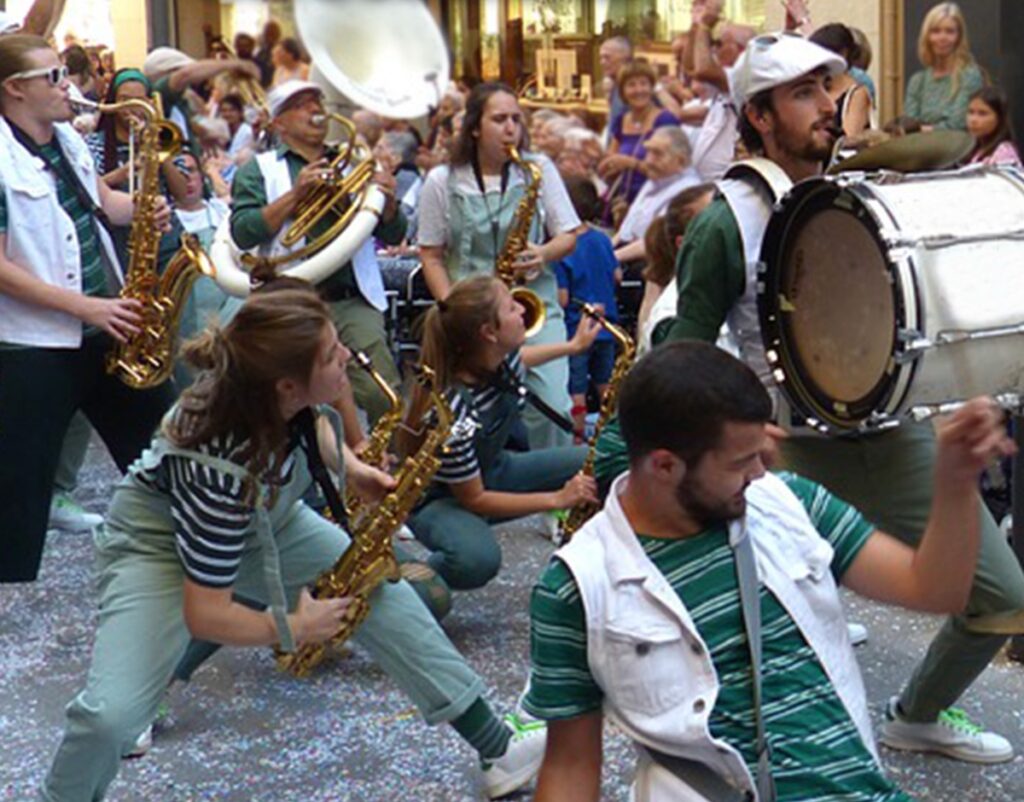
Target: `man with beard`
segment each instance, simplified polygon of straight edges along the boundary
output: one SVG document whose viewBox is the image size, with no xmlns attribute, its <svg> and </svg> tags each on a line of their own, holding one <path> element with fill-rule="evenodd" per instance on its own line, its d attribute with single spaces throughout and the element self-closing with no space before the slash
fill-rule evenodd
<svg viewBox="0 0 1024 802">
<path fill-rule="evenodd" d="M 992 399 L 975 399 L 956 412 L 938 430 L 933 509 L 917 550 L 874 528 L 856 510 L 814 482 L 789 474 L 767 474 L 763 462 L 773 404 L 753 370 L 706 342 L 676 342 L 655 349 L 634 367 L 623 383 L 618 410 L 631 468 L 614 482 L 605 505 L 553 559 L 535 587 L 532 602 L 531 685 L 523 704 L 527 712 L 549 721 L 548 745 L 536 795 L 537 802 L 599 800 L 604 714 L 641 747 L 634 792 L 637 802 L 838 799 L 886 802 L 910 799 L 884 777 L 874 747 L 863 685 L 846 633 L 837 583 L 876 600 L 933 613 L 961 611 L 968 598 L 979 539 L 977 476 L 989 459 L 1013 452 Z"/>
<path fill-rule="evenodd" d="M 793 183 L 819 174 L 833 147 L 835 105 L 827 92 L 830 75 L 842 70 L 844 62 L 822 48 L 792 35 L 770 34 L 754 39 L 737 64 L 732 87 L 733 103 L 741 110 L 740 131 L 748 150 L 763 157 L 735 165 L 718 184 L 720 194 L 690 227 L 678 264 L 679 297 L 676 317 L 669 328 L 669 338 L 715 341 L 726 322 L 743 358 L 774 394 L 773 381 L 766 364 L 757 311 L 757 273 L 763 236 L 774 204 Z M 889 700 L 880 740 L 892 748 L 941 753 L 967 762 L 994 763 L 1009 760 L 1014 752 L 1008 740 L 971 722 L 964 712 L 951 707 L 1002 647 L 1006 637 L 983 634 L 990 617 L 1012 616 L 1024 608 L 1024 574 L 989 512 L 980 506 L 981 541 L 970 599 L 963 613 L 947 620 L 900 696 Z M 934 433 L 930 424 L 905 422 L 898 427 L 860 436 L 822 437 L 801 426 L 793 426 L 781 450 L 787 467 L 826 486 L 830 491 L 852 503 L 877 524 L 913 547 L 924 533 L 931 504 L 931 481 L 936 460 Z M 782 423 L 790 417 L 783 404 L 777 414 Z"/>
</svg>

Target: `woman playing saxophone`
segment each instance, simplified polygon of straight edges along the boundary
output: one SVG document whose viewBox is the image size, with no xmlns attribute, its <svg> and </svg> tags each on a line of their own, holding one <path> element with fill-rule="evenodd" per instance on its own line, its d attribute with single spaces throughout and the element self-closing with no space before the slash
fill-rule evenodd
<svg viewBox="0 0 1024 802">
<path fill-rule="evenodd" d="M 433 297 L 444 300 L 454 282 L 477 273 L 495 274 L 496 266 L 510 264 L 543 303 L 545 324 L 529 343 L 546 345 L 566 342 L 566 335 L 554 274 L 549 264 L 572 252 L 580 224 L 557 170 L 546 156 L 527 152 L 523 115 L 513 91 L 507 85 L 492 82 L 478 85 L 468 98 L 463 125 L 453 150 L 451 166 L 440 166 L 429 173 L 420 198 L 418 235 L 425 279 Z M 570 411 L 567 359 L 559 358 L 529 370 L 527 385 L 552 408 L 566 416 Z M 571 437 L 530 409 L 524 416 L 532 448 L 571 444 Z M 518 148 L 525 163 L 517 164 L 510 150 Z"/>
</svg>

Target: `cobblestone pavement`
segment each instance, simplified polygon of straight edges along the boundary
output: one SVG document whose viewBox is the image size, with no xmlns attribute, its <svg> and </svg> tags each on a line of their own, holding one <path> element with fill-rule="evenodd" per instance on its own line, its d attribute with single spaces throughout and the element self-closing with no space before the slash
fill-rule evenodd
<svg viewBox="0 0 1024 802">
<path fill-rule="evenodd" d="M 283 802 L 407 800 L 457 802 L 482 798 L 473 753 L 448 727 L 429 728 L 365 654 L 351 650 L 304 682 L 277 674 L 268 650 L 225 649 L 211 660 L 188 686 L 178 688 L 169 696 L 169 715 L 158 724 L 155 746 L 145 758 L 125 762 L 108 798 L 114 802 L 192 802 L 196 800 Z M 95 618 L 90 541 L 83 535 L 51 532 L 39 582 L 29 585 L 0 587 L 0 800 L 31 800 L 62 733 L 62 708 L 85 679 Z M 490 685 L 489 698 L 498 710 L 511 709 L 526 677 L 528 654 L 528 601 L 530 586 L 551 551 L 534 518 L 503 527 L 500 537 L 506 561 L 499 578 L 482 591 L 460 595 L 444 627 L 455 644 Z M 1006 802 L 1024 799 L 1024 759 L 993 767 L 973 767 L 944 759 L 882 751 L 889 772 L 914 798 L 939 801 Z M 858 651 L 876 719 L 884 700 L 900 686 L 940 622 L 938 618 L 900 613 L 850 597 L 851 617 L 869 626 L 870 642 Z M 969 712 L 1024 751 L 1021 723 L 1024 669 L 1001 656 L 962 701 Z M 608 732 L 603 800 L 626 800 L 633 752 L 621 735 Z M 102 513 L 116 472 L 100 448 L 92 447 L 78 496 L 88 508 Z"/>
</svg>

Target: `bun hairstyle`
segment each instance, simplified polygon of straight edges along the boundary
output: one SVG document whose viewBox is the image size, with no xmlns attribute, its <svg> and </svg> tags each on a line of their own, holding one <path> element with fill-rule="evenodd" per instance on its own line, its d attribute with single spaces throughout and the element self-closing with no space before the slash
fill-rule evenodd
<svg viewBox="0 0 1024 802">
<path fill-rule="evenodd" d="M 439 388 L 449 388 L 454 384 L 458 375 L 476 370 L 480 347 L 480 329 L 487 324 L 497 325 L 499 293 L 503 283 L 491 274 L 481 274 L 459 281 L 451 289 L 447 297 L 430 308 L 425 315 L 421 348 L 421 363 L 434 370 Z M 399 452 L 407 456 L 418 448 L 419 432 L 429 401 L 428 393 L 417 383 L 405 422 L 407 428 L 399 434 Z"/>
<path fill-rule="evenodd" d="M 180 396 L 177 413 L 164 425 L 164 433 L 175 446 L 194 449 L 217 438 L 228 437 L 248 443 L 240 454 L 252 477 L 247 498 L 254 501 L 257 481 L 283 459 L 288 439 L 287 421 L 281 416 L 276 383 L 283 378 L 307 383 L 322 346 L 325 328 L 333 325 L 328 308 L 310 284 L 293 279 L 272 282 L 249 297 L 231 322 L 224 326 L 212 326 L 182 345 L 182 358 L 200 371 L 195 383 Z"/>
</svg>

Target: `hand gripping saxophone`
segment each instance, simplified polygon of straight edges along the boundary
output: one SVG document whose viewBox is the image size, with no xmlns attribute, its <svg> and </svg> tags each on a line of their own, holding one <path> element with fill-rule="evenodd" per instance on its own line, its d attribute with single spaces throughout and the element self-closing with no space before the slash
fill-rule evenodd
<svg viewBox="0 0 1024 802">
<path fill-rule="evenodd" d="M 212 275 L 213 269 L 197 238 L 189 234 L 182 235 L 181 247 L 162 275 L 158 273 L 158 253 L 161 234 L 155 223 L 161 164 L 174 156 L 181 148 L 181 133 L 174 124 L 164 119 L 158 107 L 143 99 L 132 99 L 113 104 L 95 104 L 76 101 L 75 105 L 106 112 L 130 109 L 140 113 L 138 157 L 142 164 L 130 233 L 129 262 L 120 296 L 141 302 L 139 331 L 113 347 L 107 358 L 106 370 L 134 389 L 145 389 L 160 385 L 169 378 L 173 368 L 176 340 L 182 311 L 193 283 L 200 274 Z"/>
<path fill-rule="evenodd" d="M 371 359 L 361 351 L 353 351 L 353 357 L 357 364 L 370 375 L 376 385 L 387 398 L 391 408 L 379 418 L 368 438 L 368 445 L 359 456 L 361 461 L 375 467 L 380 466 L 386 454 L 397 426 L 401 423 L 404 409 L 402 400 L 390 385 L 374 368 Z M 357 494 L 349 488 L 345 496 L 345 506 L 350 522 L 359 516 L 362 504 Z"/>
<path fill-rule="evenodd" d="M 611 323 L 590 303 L 582 303 L 582 312 L 599 321 L 618 343 L 619 349 L 607 389 L 601 404 L 599 416 L 581 472 L 588 476 L 593 476 L 596 456 L 596 446 L 602 430 L 617 408 L 617 398 L 622 382 L 635 360 L 636 348 L 633 338 L 619 326 Z M 572 508 L 560 525 L 560 544 L 566 544 L 579 528 L 597 512 L 599 506 L 585 502 Z"/>
<path fill-rule="evenodd" d="M 306 676 L 323 660 L 328 645 L 338 646 L 347 640 L 370 612 L 369 598 L 378 585 L 385 580 L 393 582 L 400 580 L 399 566 L 392 547 L 392 535 L 410 514 L 440 466 L 439 454 L 449 436 L 453 421 L 451 409 L 435 382 L 434 372 L 426 366 L 420 366 L 418 380 L 429 386 L 431 402 L 435 411 L 436 423 L 431 427 L 418 451 L 408 459 L 396 477 L 396 487 L 378 504 L 350 522 L 352 543 L 333 567 L 319 577 L 312 591 L 313 598 L 351 598 L 342 626 L 327 642 L 301 645 L 292 653 L 278 652 L 277 659 L 280 668 L 300 677 Z"/>
<path fill-rule="evenodd" d="M 536 334 L 544 324 L 546 316 L 544 303 L 536 293 L 522 286 L 524 279 L 515 269 L 516 260 L 529 243 L 529 234 L 540 193 L 542 177 L 541 169 L 536 163 L 523 159 L 516 148 L 510 144 L 507 149 L 509 157 L 526 175 L 526 190 L 516 209 L 513 221 L 495 265 L 495 275 L 503 281 L 512 293 L 514 300 L 524 308 L 524 322 L 527 337 Z"/>
</svg>

